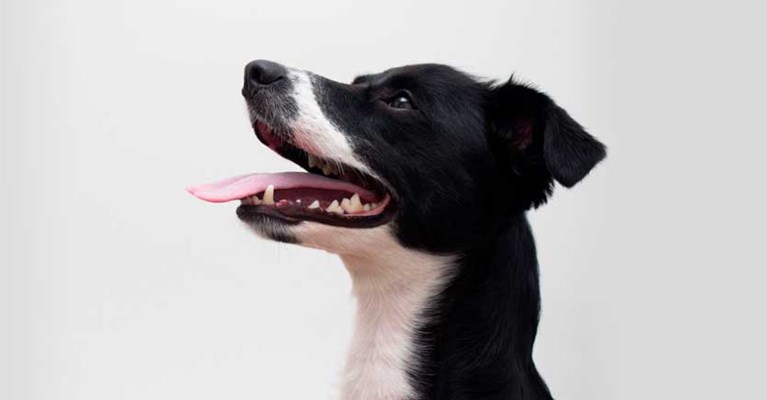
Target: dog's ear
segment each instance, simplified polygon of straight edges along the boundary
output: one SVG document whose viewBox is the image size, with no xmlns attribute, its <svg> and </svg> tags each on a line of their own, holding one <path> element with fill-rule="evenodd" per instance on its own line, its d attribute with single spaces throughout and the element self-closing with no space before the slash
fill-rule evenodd
<svg viewBox="0 0 767 400">
<path fill-rule="evenodd" d="M 491 88 L 490 111 L 491 131 L 491 142 L 503 165 L 520 187 L 514 189 L 530 191 L 524 200 L 530 205 L 537 206 L 545 202 L 552 189 L 552 177 L 565 187 L 571 187 L 583 179 L 595 165 L 606 156 L 605 146 L 589 134 L 561 108 L 546 95 L 528 86 L 516 83 L 512 78 L 507 83 Z"/>
</svg>

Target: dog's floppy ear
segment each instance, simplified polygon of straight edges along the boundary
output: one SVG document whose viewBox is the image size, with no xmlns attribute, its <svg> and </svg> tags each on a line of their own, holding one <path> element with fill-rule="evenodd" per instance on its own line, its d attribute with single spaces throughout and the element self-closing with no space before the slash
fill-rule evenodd
<svg viewBox="0 0 767 400">
<path fill-rule="evenodd" d="M 589 134 L 561 108 L 546 95 L 528 86 L 516 83 L 512 78 L 507 83 L 491 88 L 490 120 L 492 124 L 493 146 L 500 155 L 503 164 L 510 169 L 513 178 L 526 189 L 532 191 L 526 200 L 536 206 L 542 204 L 550 193 L 552 188 L 551 177 L 567 188 L 571 187 L 583 179 L 595 165 L 606 156 L 605 146 Z"/>
</svg>

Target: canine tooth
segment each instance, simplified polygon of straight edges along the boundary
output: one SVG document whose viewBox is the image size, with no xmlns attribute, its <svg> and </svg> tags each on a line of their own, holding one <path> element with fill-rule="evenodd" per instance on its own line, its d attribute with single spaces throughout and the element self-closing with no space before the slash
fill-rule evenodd
<svg viewBox="0 0 767 400">
<path fill-rule="evenodd" d="M 364 210 L 363 206 L 359 196 L 356 192 L 351 198 L 350 200 L 351 206 L 351 211 L 354 212 L 359 212 Z"/>
<path fill-rule="evenodd" d="M 343 214 L 344 212 L 342 208 L 340 206 L 337 200 L 334 200 L 326 209 L 325 211 L 334 213 L 339 214 Z"/>
<path fill-rule="evenodd" d="M 369 204 L 364 204 L 363 206 L 363 210 L 366 211 L 366 212 L 371 210 L 371 205 Z"/>
<path fill-rule="evenodd" d="M 264 193 L 263 204 L 269 205 L 273 205 L 274 203 L 274 187 L 273 185 L 269 185 L 266 189 Z"/>
<path fill-rule="evenodd" d="M 320 208 L 320 205 L 318 200 L 314 200 L 308 207 L 310 209 L 315 209 Z"/>
</svg>

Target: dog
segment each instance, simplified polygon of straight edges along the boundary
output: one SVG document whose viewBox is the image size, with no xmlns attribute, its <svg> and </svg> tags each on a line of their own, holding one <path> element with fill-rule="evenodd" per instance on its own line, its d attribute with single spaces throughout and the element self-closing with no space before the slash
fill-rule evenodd
<svg viewBox="0 0 767 400">
<path fill-rule="evenodd" d="M 242 91 L 257 138 L 272 150 L 307 171 L 248 175 L 188 188 L 193 195 L 210 202 L 241 201 L 236 215 L 258 234 L 269 239 L 321 249 L 339 255 L 352 278 L 353 292 L 358 302 L 355 331 L 343 376 L 340 396 L 345 400 L 388 400 L 551 399 L 550 392 L 534 366 L 532 352 L 539 319 L 540 299 L 537 254 L 526 211 L 546 203 L 556 182 L 568 188 L 579 182 L 606 156 L 605 146 L 589 134 L 547 95 L 512 78 L 501 83 L 483 81 L 451 67 L 437 64 L 410 65 L 358 77 L 348 85 L 264 59 L 247 64 Z"/>
</svg>

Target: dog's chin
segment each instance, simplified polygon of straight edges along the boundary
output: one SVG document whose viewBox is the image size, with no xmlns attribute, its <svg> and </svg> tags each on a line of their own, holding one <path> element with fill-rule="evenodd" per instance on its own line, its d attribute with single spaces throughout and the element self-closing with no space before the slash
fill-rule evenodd
<svg viewBox="0 0 767 400">
<path fill-rule="evenodd" d="M 240 217 L 238 208 L 238 215 L 240 219 L 249 229 L 262 238 L 279 242 L 293 244 L 301 244 L 293 230 L 301 222 L 289 222 L 264 214 L 256 214 L 250 215 L 246 218 Z"/>
</svg>

